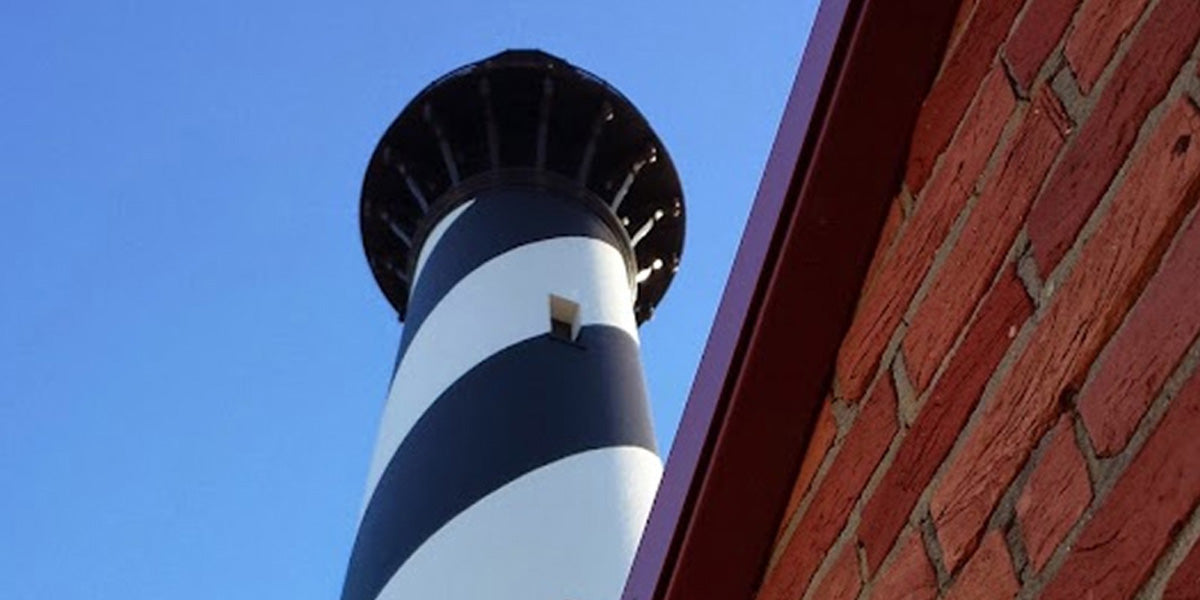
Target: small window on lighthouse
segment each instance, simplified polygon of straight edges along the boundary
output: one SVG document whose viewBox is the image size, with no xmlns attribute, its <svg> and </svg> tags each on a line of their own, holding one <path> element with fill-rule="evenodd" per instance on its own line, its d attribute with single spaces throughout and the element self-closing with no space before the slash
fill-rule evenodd
<svg viewBox="0 0 1200 600">
<path fill-rule="evenodd" d="M 550 320 L 550 336 L 568 341 L 575 341 L 578 335 L 580 326 L 579 307 L 578 303 L 556 295 L 551 294 L 549 298 Z"/>
</svg>

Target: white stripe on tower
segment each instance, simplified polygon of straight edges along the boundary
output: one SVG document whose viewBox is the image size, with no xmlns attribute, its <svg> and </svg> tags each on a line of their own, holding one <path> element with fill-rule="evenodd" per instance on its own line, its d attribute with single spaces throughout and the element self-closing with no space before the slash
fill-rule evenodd
<svg viewBox="0 0 1200 600">
<path fill-rule="evenodd" d="M 366 498 L 342 600 L 393 598 L 607 600 L 619 595 L 662 470 L 653 441 L 640 362 L 627 241 L 580 199 L 532 189 L 495 189 L 481 192 L 470 205 L 457 207 L 432 229 L 419 256 L 401 347 L 368 479 Z M 567 321 L 568 332 L 554 331 L 552 315 Z"/>
<path fill-rule="evenodd" d="M 403 403 L 397 401 L 395 393 L 400 364 L 397 364 L 397 368 L 393 375 L 377 434 L 376 449 L 371 462 L 360 513 L 360 519 L 367 506 L 379 475 L 400 440 L 394 428 L 389 422 L 395 417 L 391 415 L 401 409 Z M 453 209 L 432 228 L 424 243 L 424 250 L 419 253 L 414 272 L 414 287 L 431 250 L 436 247 L 443 234 L 458 217 L 473 204 L 475 200 L 468 200 Z M 419 391 L 407 391 L 405 395 L 421 397 Z M 392 449 L 385 453 L 380 451 L 384 448 Z M 408 431 L 406 426 L 403 431 Z"/>
<path fill-rule="evenodd" d="M 606 242 L 584 237 L 563 237 L 522 245 L 486 262 L 461 281 L 440 300 L 415 333 L 392 380 L 367 481 L 364 509 L 387 463 L 413 424 L 446 388 L 473 367 L 500 350 L 519 342 L 547 333 L 549 322 L 549 294 L 573 300 L 580 305 L 579 326 L 604 325 L 620 328 L 636 341 L 638 337 L 625 263 L 619 251 Z M 423 258 L 432 248 L 421 252 Z"/>
<path fill-rule="evenodd" d="M 584 452 L 538 469 L 498 490 L 446 525 L 428 541 L 398 570 L 379 596 L 379 600 L 406 600 L 410 598 L 445 598 L 480 599 L 503 598 L 582 600 L 619 598 L 630 563 L 646 519 L 662 468 L 658 456 L 642 448 L 620 447 Z M 627 552 L 605 552 L 609 548 L 620 548 Z"/>
</svg>

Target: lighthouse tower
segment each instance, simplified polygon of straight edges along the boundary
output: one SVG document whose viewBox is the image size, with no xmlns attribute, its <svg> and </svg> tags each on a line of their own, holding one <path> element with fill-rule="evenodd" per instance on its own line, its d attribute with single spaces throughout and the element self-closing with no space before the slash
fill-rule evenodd
<svg viewBox="0 0 1200 600">
<path fill-rule="evenodd" d="M 364 249 L 376 281 L 405 324 L 368 478 L 363 509 L 341 599 L 611 600 L 620 596 L 662 469 L 655 446 L 639 354 L 638 325 L 650 317 L 678 267 L 684 231 L 683 201 L 677 176 L 665 148 L 632 104 L 599 78 L 541 51 L 508 51 L 449 73 L 422 91 L 389 127 L 371 157 L 362 190 L 360 213 Z"/>
</svg>

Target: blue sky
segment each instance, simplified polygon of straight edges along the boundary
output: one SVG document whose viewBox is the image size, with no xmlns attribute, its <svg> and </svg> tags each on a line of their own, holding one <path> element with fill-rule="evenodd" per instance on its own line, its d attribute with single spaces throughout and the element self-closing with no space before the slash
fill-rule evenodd
<svg viewBox="0 0 1200 600">
<path fill-rule="evenodd" d="M 510 47 L 537 47 L 558 54 L 612 82 L 640 107 L 671 152 L 684 183 L 689 222 L 681 271 L 642 338 L 661 451 L 668 449 L 815 11 L 814 2 L 368 2 L 145 1 L 0 3 L 0 407 L 0 599 L 334 599 L 340 589 L 400 325 L 375 286 L 361 253 L 356 213 L 362 173 L 377 138 L 412 95 L 443 72 Z"/>
</svg>

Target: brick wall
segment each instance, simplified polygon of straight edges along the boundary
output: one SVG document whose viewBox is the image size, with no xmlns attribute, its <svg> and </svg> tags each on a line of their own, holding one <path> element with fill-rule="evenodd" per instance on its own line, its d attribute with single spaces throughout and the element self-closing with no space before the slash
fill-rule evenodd
<svg viewBox="0 0 1200 600">
<path fill-rule="evenodd" d="M 1200 50 L 1200 4 L 1195 0 L 964 0 L 946 56 L 914 131 L 906 172 L 881 237 L 853 322 L 841 346 L 832 390 L 819 418 L 759 594 L 763 600 L 811 598 L 983 597 L 1122 598 L 1137 595 L 1196 598 L 1200 593 L 1200 226 Z"/>
</svg>

